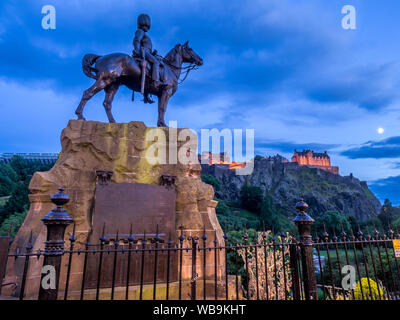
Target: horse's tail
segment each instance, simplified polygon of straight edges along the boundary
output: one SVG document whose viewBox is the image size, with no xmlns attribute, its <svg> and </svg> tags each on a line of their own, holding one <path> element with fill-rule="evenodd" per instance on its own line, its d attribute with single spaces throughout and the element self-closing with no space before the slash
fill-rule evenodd
<svg viewBox="0 0 400 320">
<path fill-rule="evenodd" d="M 97 76 L 92 73 L 98 71 L 94 68 L 92 66 L 100 56 L 93 54 L 87 54 L 83 57 L 82 62 L 82 68 L 85 75 L 91 78 L 96 79 L 97 79 Z"/>
</svg>

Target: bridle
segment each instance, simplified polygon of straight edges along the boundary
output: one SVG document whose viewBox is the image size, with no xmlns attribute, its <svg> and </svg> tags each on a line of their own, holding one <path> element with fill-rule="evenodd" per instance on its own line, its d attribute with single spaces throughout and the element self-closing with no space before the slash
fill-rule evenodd
<svg viewBox="0 0 400 320">
<path fill-rule="evenodd" d="M 170 61 L 167 59 L 159 55 L 156 55 L 160 58 L 161 58 L 164 63 L 173 68 L 180 71 L 185 70 L 187 71 L 182 79 L 178 79 L 178 85 L 184 82 L 186 79 L 190 71 L 195 70 L 199 68 L 199 66 L 194 63 L 191 63 L 187 66 L 183 67 L 179 67 L 172 65 Z"/>
</svg>

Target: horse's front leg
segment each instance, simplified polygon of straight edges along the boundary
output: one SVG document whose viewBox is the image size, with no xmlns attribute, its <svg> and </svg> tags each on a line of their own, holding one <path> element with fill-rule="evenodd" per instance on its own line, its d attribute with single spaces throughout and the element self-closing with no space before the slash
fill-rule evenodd
<svg viewBox="0 0 400 320">
<path fill-rule="evenodd" d="M 170 90 L 164 90 L 161 95 L 161 96 L 158 97 L 158 119 L 157 126 L 160 127 L 164 127 L 168 126 L 165 124 L 164 118 L 168 102 L 168 101 L 170 97 Z"/>
</svg>

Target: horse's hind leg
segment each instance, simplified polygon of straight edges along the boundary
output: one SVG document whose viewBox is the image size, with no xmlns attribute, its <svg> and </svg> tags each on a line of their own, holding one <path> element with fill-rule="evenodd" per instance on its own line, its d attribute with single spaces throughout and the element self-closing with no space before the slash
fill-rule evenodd
<svg viewBox="0 0 400 320">
<path fill-rule="evenodd" d="M 111 84 L 105 88 L 105 93 L 106 93 L 104 102 L 103 103 L 108 119 L 110 123 L 115 123 L 115 119 L 113 117 L 111 110 L 112 106 L 112 102 L 117 91 L 119 87 L 119 84 L 115 83 L 114 83 L 112 84 Z"/>
<path fill-rule="evenodd" d="M 108 85 L 110 84 L 110 81 L 98 80 L 90 87 L 90 88 L 84 91 L 82 98 L 75 112 L 79 119 L 85 120 L 85 119 L 82 115 L 83 110 L 85 105 L 89 99 L 90 99 L 97 93 L 103 89 Z"/>
</svg>

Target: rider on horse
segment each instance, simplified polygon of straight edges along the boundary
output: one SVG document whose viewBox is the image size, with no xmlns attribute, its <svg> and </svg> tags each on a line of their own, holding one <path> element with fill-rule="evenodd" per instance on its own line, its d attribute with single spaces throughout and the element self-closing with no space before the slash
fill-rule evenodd
<svg viewBox="0 0 400 320">
<path fill-rule="evenodd" d="M 133 58 L 137 58 L 145 60 L 150 62 L 152 66 L 152 76 L 153 84 L 157 87 L 162 84 L 159 79 L 160 73 L 160 65 L 162 62 L 156 54 L 156 50 L 152 51 L 152 43 L 150 38 L 147 33 L 151 26 L 151 21 L 149 15 L 145 14 L 139 14 L 137 21 L 137 25 L 138 29 L 136 30 L 135 35 L 133 42 L 134 49 L 132 55 Z M 154 101 L 150 99 L 148 93 L 144 93 L 144 103 L 153 103 Z"/>
</svg>

